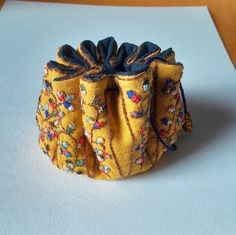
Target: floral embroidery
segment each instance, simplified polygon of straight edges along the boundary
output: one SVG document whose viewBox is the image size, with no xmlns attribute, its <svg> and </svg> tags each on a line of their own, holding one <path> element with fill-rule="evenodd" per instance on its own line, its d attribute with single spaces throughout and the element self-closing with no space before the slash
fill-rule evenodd
<svg viewBox="0 0 236 235">
<path fill-rule="evenodd" d="M 169 105 L 167 108 L 167 112 L 172 113 L 176 111 L 174 110 L 176 110 L 174 105 Z"/>
<path fill-rule="evenodd" d="M 80 102 L 81 108 L 85 103 L 83 97 L 82 99 L 81 97 Z"/>
<path fill-rule="evenodd" d="M 111 178 L 120 178 L 135 174 L 149 168 L 154 162 L 153 155 L 158 155 L 155 161 L 159 159 L 164 147 L 171 149 L 168 145 L 176 140 L 183 124 L 187 123 L 186 118 L 186 109 L 183 113 L 178 104 L 185 103 L 181 85 L 177 77 L 182 71 L 182 66 L 166 66 L 163 62 L 163 68 L 171 76 L 163 79 L 157 68 L 162 61 L 158 60 L 154 67 L 150 66 L 150 73 L 146 69 L 144 75 L 128 70 L 127 79 L 122 78 L 118 70 L 122 69 L 114 56 L 108 61 L 113 67 L 112 71 L 108 69 L 103 70 L 103 66 L 98 62 L 105 62 L 106 53 L 98 53 L 97 57 L 105 57 L 100 61 L 86 60 L 87 55 L 92 55 L 94 51 L 89 52 L 91 48 L 86 52 L 81 48 L 84 54 L 78 53 L 78 58 L 82 56 L 86 63 L 78 68 L 64 65 L 60 66 L 58 63 L 50 62 L 45 69 L 43 82 L 36 113 L 38 125 L 41 132 L 39 136 L 40 145 L 45 153 L 49 155 L 53 163 L 72 172 L 79 171 L 91 177 L 104 179 Z M 62 89 L 55 90 L 47 78 L 50 72 L 54 76 L 55 69 L 71 76 L 60 79 L 56 78 Z M 134 64 L 139 60 L 135 54 L 127 52 L 124 58 L 125 66 Z M 157 87 L 152 89 L 152 75 L 159 77 Z M 114 84 L 102 79 L 105 75 L 114 77 Z M 154 61 L 160 50 L 155 49 L 155 53 L 151 51 Z M 127 142 L 126 146 L 132 150 L 122 149 L 122 141 Z M 156 92 L 161 95 L 160 99 L 151 99 Z M 80 68 L 81 76 L 77 79 L 70 79 L 77 74 Z M 113 109 L 107 111 L 106 98 Z M 130 132 L 131 138 L 121 140 Z M 59 58 L 63 57 L 63 50 L 60 48 Z M 158 143 L 163 143 L 163 148 L 159 149 Z M 102 91 L 113 91 L 107 95 Z M 114 121 L 125 115 L 125 119 Z M 165 59 L 167 52 L 160 55 Z M 120 165 L 122 159 L 129 159 Z M 106 39 L 98 48 L 106 44 Z M 171 96 L 162 98 L 162 94 Z M 72 58 L 76 51 L 72 50 Z M 95 165 L 91 162 L 95 157 Z M 152 151 L 149 157 L 149 147 Z M 142 163 L 146 166 L 142 170 Z M 159 136 L 164 136 L 163 141 Z M 127 83 L 122 80 L 129 80 Z M 151 56 L 146 56 L 145 60 Z"/>
<path fill-rule="evenodd" d="M 59 111 L 58 114 L 58 118 L 60 119 L 64 117 L 65 117 L 65 113 L 63 111 Z"/>
<path fill-rule="evenodd" d="M 185 116 L 183 111 L 180 111 L 179 116 L 183 121 Z"/>
<path fill-rule="evenodd" d="M 39 133 L 38 138 L 39 142 L 42 141 L 43 141 L 43 136 L 41 130 L 39 130 Z"/>
<path fill-rule="evenodd" d="M 94 125 L 94 129 L 99 129 L 104 126 L 104 122 L 100 121 L 97 121 Z"/>
<path fill-rule="evenodd" d="M 146 154 L 145 155 L 145 151 L 139 158 L 137 158 L 135 162 L 137 163 L 135 164 L 142 165 L 144 163 Z"/>
<path fill-rule="evenodd" d="M 83 98 L 81 96 L 80 101 L 80 107 L 83 112 L 83 110 L 85 102 Z"/>
<path fill-rule="evenodd" d="M 84 135 L 89 139 L 87 140 L 91 141 L 91 136 L 89 132 L 84 128 Z"/>
<path fill-rule="evenodd" d="M 106 160 L 107 159 L 111 159 L 112 157 L 110 154 L 98 148 L 95 148 L 95 152 L 98 160 L 99 161 L 101 162 Z"/>
<path fill-rule="evenodd" d="M 42 112 L 43 110 L 43 108 L 41 104 L 37 104 L 39 105 L 37 107 L 39 112 Z"/>
<path fill-rule="evenodd" d="M 84 136 L 80 136 L 79 141 L 79 142 L 82 146 L 85 142 L 85 137 Z"/>
<path fill-rule="evenodd" d="M 60 91 L 57 91 L 56 93 L 59 100 L 64 106 L 66 108 L 70 111 L 74 111 L 74 106 L 72 105 L 72 101 L 74 98 L 74 96 L 72 95 L 65 95 L 64 92 Z"/>
<path fill-rule="evenodd" d="M 104 166 L 100 165 L 99 166 L 99 170 L 103 173 L 108 174 L 110 171 L 111 170 L 109 166 L 105 165 Z"/>
<path fill-rule="evenodd" d="M 141 111 L 132 111 L 130 114 L 132 118 L 139 118 L 144 116 L 143 112 Z"/>
<path fill-rule="evenodd" d="M 47 103 L 45 106 L 45 118 L 48 118 L 49 116 L 49 107 Z"/>
<path fill-rule="evenodd" d="M 143 127 L 142 126 L 139 130 L 139 133 L 144 136 L 146 136 L 148 132 L 148 129 L 146 129 Z"/>
<path fill-rule="evenodd" d="M 92 103 L 94 105 L 98 105 L 100 103 L 100 99 L 98 95 L 96 95 L 93 100 Z"/>
<path fill-rule="evenodd" d="M 169 118 L 165 117 L 161 119 L 161 124 L 166 126 L 172 124 L 172 122 Z"/>
<path fill-rule="evenodd" d="M 56 138 L 56 133 L 51 129 L 48 130 L 46 127 L 46 131 L 47 135 L 49 141 L 51 141 Z"/>
<path fill-rule="evenodd" d="M 177 94 L 177 90 L 176 87 L 173 87 L 171 90 L 172 95 L 176 95 Z M 178 99 L 178 97 L 181 97 L 179 95 L 174 98 Z"/>
<path fill-rule="evenodd" d="M 165 86 L 161 88 L 161 90 L 162 94 L 167 95 L 171 93 L 173 95 L 175 95 L 177 92 L 177 90 L 174 84 L 173 80 L 169 79 L 168 78 L 165 82 Z"/>
<path fill-rule="evenodd" d="M 181 125 L 182 123 L 182 119 L 179 117 L 177 117 L 176 122 L 177 125 Z"/>
<path fill-rule="evenodd" d="M 51 85 L 47 80 L 43 80 L 42 87 L 42 91 L 49 90 L 51 89 Z"/>
<path fill-rule="evenodd" d="M 101 100 L 101 98 L 99 94 L 96 94 L 91 103 L 91 104 L 88 105 L 92 106 L 97 111 L 97 115 L 96 118 L 91 116 L 86 115 L 85 119 L 88 123 L 93 125 L 93 130 L 92 128 L 91 132 L 94 130 L 98 130 L 105 126 L 105 121 L 103 120 L 99 120 L 99 114 L 103 112 L 106 108 L 106 104 L 104 103 L 103 102 L 100 106 Z M 91 133 L 86 133 L 86 135 L 91 142 Z"/>
<path fill-rule="evenodd" d="M 162 89 L 161 87 L 161 91 L 163 95 L 168 95 L 169 93 L 169 89 L 167 87 L 163 87 Z"/>
<path fill-rule="evenodd" d="M 105 139 L 103 137 L 100 137 L 96 138 L 96 139 L 95 143 L 98 144 L 103 145 L 105 143 Z"/>
<path fill-rule="evenodd" d="M 173 80 L 172 79 L 168 79 L 165 81 L 165 85 L 169 87 L 173 86 Z"/>
<path fill-rule="evenodd" d="M 167 131 L 163 129 L 162 128 L 159 132 L 160 136 L 165 137 L 167 135 Z"/>
<path fill-rule="evenodd" d="M 57 96 L 60 102 L 64 102 L 65 100 L 65 96 L 63 92 L 59 91 L 57 91 Z"/>
<path fill-rule="evenodd" d="M 86 86 L 85 88 L 84 84 L 81 84 L 80 87 L 80 91 L 82 95 L 86 95 L 87 93 Z"/>
<path fill-rule="evenodd" d="M 78 174 L 82 174 L 82 172 L 80 171 L 75 171 L 75 167 L 78 166 L 76 161 L 76 163 L 74 163 L 69 159 L 68 159 L 64 162 L 66 162 L 66 165 L 63 166 L 64 170 L 68 171 L 69 172 Z"/>
<path fill-rule="evenodd" d="M 149 127 L 150 129 L 150 125 L 147 121 L 147 123 L 145 123 L 145 127 L 141 127 L 139 130 L 139 132 L 141 135 L 141 140 L 140 144 L 134 149 L 141 155 L 135 160 L 135 163 L 142 166 L 143 163 L 145 159 L 146 154 L 145 151 L 146 147 L 146 143 L 148 139 L 147 136 L 148 138 Z"/>
<path fill-rule="evenodd" d="M 64 141 L 62 143 L 62 147 L 66 149 L 70 146 L 69 145 L 68 142 Z"/>
<path fill-rule="evenodd" d="M 128 90 L 126 93 L 128 98 L 133 102 L 137 104 L 141 101 L 141 96 L 136 92 L 132 90 Z M 130 116 L 133 118 L 139 118 L 144 116 L 143 111 L 139 110 L 138 111 L 134 111 L 130 112 Z"/>
<path fill-rule="evenodd" d="M 66 158 L 70 158 L 72 156 L 71 152 L 68 151 L 69 144 L 67 143 L 69 142 L 63 141 L 60 148 L 59 149 L 59 153 L 64 155 Z"/>
<path fill-rule="evenodd" d="M 65 102 L 63 103 L 65 107 L 66 108 L 70 111 L 74 111 L 74 106 L 72 105 L 73 104 L 67 101 L 63 101 Z"/>
<path fill-rule="evenodd" d="M 145 143 L 142 143 L 138 145 L 135 149 L 135 150 L 139 152 L 143 152 L 145 149 Z"/>
<path fill-rule="evenodd" d="M 74 164 L 77 166 L 82 166 L 86 163 L 85 162 L 82 158 L 81 160 L 79 160 Z"/>
<path fill-rule="evenodd" d="M 177 92 L 177 89 L 174 97 L 176 100 L 177 102 L 180 98 L 180 94 L 181 93 Z"/>
<path fill-rule="evenodd" d="M 184 112 L 181 111 L 178 115 L 176 120 L 176 124 L 178 125 L 182 125 L 184 121 L 185 115 L 184 116 Z"/>
<path fill-rule="evenodd" d="M 49 122 L 50 126 L 53 128 L 57 127 L 56 126 L 55 124 L 57 124 L 56 120 L 55 122 Z"/>
<path fill-rule="evenodd" d="M 127 90 L 127 95 L 129 99 L 130 99 L 135 103 L 139 103 L 141 101 L 141 97 L 134 91 L 133 90 L 129 90 L 128 92 Z"/>
<path fill-rule="evenodd" d="M 57 108 L 56 107 L 56 104 L 50 97 L 49 100 L 49 106 L 53 109 Z"/>
<path fill-rule="evenodd" d="M 77 144 L 77 150 L 81 148 L 85 143 L 85 136 L 83 135 L 82 137 L 81 135 Z"/>
<path fill-rule="evenodd" d="M 45 108 L 43 109 L 42 105 L 41 105 L 38 107 L 40 111 L 44 111 L 45 117 L 46 119 L 49 118 L 49 108 L 50 106 L 53 110 L 51 114 L 52 118 L 53 117 L 57 116 L 56 103 L 50 98 L 49 97 L 49 102 L 45 104 Z"/>
<path fill-rule="evenodd" d="M 98 112 L 101 113 L 106 109 L 106 104 L 102 104 L 99 109 Z"/>
<path fill-rule="evenodd" d="M 67 126 L 66 131 L 67 134 L 71 134 L 75 131 L 76 125 L 74 123 L 71 123 Z"/>
<path fill-rule="evenodd" d="M 57 117 L 58 115 L 58 110 L 56 109 L 54 109 L 51 114 L 51 117 Z"/>
<path fill-rule="evenodd" d="M 147 92 L 149 89 L 149 81 L 148 80 L 144 80 L 143 85 L 142 83 L 142 88 L 144 92 Z"/>
<path fill-rule="evenodd" d="M 90 116 L 86 116 L 86 121 L 90 124 L 94 124 L 95 121 L 94 118 Z"/>
<path fill-rule="evenodd" d="M 174 144 L 176 141 L 176 137 L 174 135 L 170 137 L 169 140 L 169 144 Z"/>
</svg>

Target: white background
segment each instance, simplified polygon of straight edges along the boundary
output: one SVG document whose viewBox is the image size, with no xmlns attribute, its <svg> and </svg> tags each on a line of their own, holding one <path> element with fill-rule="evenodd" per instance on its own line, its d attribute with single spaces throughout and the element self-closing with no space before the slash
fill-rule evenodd
<svg viewBox="0 0 236 235">
<path fill-rule="evenodd" d="M 235 72 L 209 15 L 207 8 L 203 7 L 173 8 L 163 8 L 99 7 L 76 5 L 50 4 L 7 1 L 0 12 L 0 155 L 0 234 L 121 234 L 186 235 L 205 234 L 224 235 L 235 234 L 236 228 L 236 81 Z M 99 181 L 61 171 L 54 167 L 40 149 L 37 142 L 38 134 L 35 118 L 36 105 L 41 86 L 44 64 L 55 57 L 56 48 L 66 43 L 76 47 L 81 40 L 89 39 L 96 42 L 108 36 L 114 36 L 119 45 L 124 41 L 139 44 L 147 40 L 158 44 L 163 50 L 171 46 L 176 52 L 177 60 L 183 63 L 185 67 L 183 81 L 189 109 L 192 114 L 195 129 L 191 135 L 183 135 L 178 142 L 178 151 L 166 154 L 150 171 L 127 179 L 115 181 Z"/>
</svg>

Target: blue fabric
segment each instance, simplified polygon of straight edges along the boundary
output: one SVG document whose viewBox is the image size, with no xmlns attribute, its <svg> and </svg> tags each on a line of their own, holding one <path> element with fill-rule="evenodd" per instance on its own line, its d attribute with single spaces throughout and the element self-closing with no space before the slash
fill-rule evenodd
<svg viewBox="0 0 236 235">
<path fill-rule="evenodd" d="M 152 61 L 157 60 L 166 61 L 165 57 L 166 58 L 173 53 L 172 47 L 162 52 L 160 48 L 155 44 L 151 42 L 147 41 L 143 43 L 139 46 L 126 42 L 122 43 L 118 49 L 117 43 L 113 37 L 108 37 L 98 41 L 97 46 L 90 40 L 85 40 L 80 43 L 80 47 L 83 52 L 87 54 L 90 59 L 98 66 L 102 66 L 102 73 L 108 74 L 131 75 L 135 75 L 144 71 L 148 69 L 149 65 Z M 92 67 L 88 63 L 82 56 L 79 52 L 69 45 L 66 44 L 60 48 L 58 52 L 58 56 L 63 60 L 69 63 L 74 66 L 66 66 L 54 61 L 49 61 L 48 66 L 50 68 L 55 68 L 62 72 L 62 73 L 66 75 L 60 78 L 56 78 L 55 80 L 62 80 L 69 79 L 81 73 L 81 68 L 85 69 L 89 69 Z M 101 74 L 97 74 L 95 75 L 87 75 L 86 78 L 92 80 L 96 81 L 101 78 Z M 78 68 L 74 67 L 75 64 Z M 151 54 L 155 53 L 155 55 Z"/>
</svg>

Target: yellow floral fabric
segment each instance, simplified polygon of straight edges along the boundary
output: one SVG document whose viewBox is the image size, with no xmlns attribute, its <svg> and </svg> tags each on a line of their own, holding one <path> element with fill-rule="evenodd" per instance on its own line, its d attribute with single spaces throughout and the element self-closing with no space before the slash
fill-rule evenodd
<svg viewBox="0 0 236 235">
<path fill-rule="evenodd" d="M 45 69 L 42 88 L 37 106 L 36 119 L 40 130 L 39 139 L 40 146 L 44 152 L 58 168 L 81 174 L 97 179 L 104 179 L 109 180 L 127 177 L 148 170 L 158 160 L 167 149 L 171 149 L 178 138 L 185 123 L 186 113 L 184 109 L 183 99 L 181 95 L 180 82 L 183 70 L 183 64 L 175 62 L 174 52 L 170 49 L 162 52 L 158 46 L 149 42 L 145 42 L 141 46 L 125 43 L 118 49 L 114 39 L 110 37 L 99 41 L 96 47 L 90 40 L 83 41 L 76 50 L 67 45 L 58 49 L 56 61 L 48 62 Z M 191 129 L 190 123 L 186 131 Z"/>
</svg>

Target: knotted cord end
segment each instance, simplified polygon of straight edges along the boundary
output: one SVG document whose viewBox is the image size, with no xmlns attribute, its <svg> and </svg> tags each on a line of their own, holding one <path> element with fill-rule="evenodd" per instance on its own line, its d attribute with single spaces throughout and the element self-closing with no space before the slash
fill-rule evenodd
<svg viewBox="0 0 236 235">
<path fill-rule="evenodd" d="M 177 150 L 177 146 L 174 144 L 172 144 L 168 146 L 168 149 L 171 151 L 176 151 Z"/>
<path fill-rule="evenodd" d="M 185 121 L 183 127 L 184 131 L 188 133 L 191 133 L 193 128 L 191 116 L 189 112 L 188 111 L 185 115 Z"/>
</svg>

